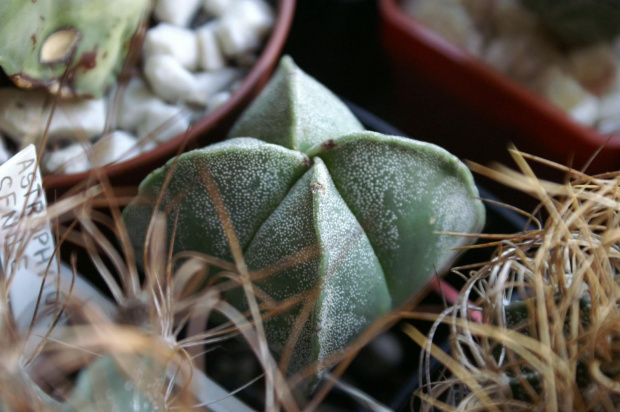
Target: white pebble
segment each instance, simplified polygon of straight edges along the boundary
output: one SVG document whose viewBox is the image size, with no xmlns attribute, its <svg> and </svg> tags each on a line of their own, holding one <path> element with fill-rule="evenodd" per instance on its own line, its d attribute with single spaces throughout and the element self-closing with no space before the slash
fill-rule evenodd
<svg viewBox="0 0 620 412">
<path fill-rule="evenodd" d="M 150 138 L 160 143 L 167 141 L 181 134 L 185 133 L 190 124 L 188 115 L 181 108 L 174 106 L 161 103 L 149 106 L 141 123 L 138 127 L 138 139 Z"/>
<path fill-rule="evenodd" d="M 604 120 L 611 119 L 620 119 L 620 88 L 615 88 L 613 91 L 607 94 L 600 100 L 599 110 L 599 117 Z"/>
<path fill-rule="evenodd" d="M 144 62 L 144 74 L 151 87 L 158 96 L 169 102 L 176 102 L 182 100 L 191 94 L 195 87 L 195 80 L 193 74 L 180 65 L 173 57 L 166 55 L 154 55 Z"/>
<path fill-rule="evenodd" d="M 150 140 L 145 139 L 140 141 L 139 140 L 139 145 L 138 147 L 140 151 L 140 153 L 144 153 L 148 152 L 152 150 L 158 146 L 157 142 Z"/>
<path fill-rule="evenodd" d="M 165 23 L 161 23 L 146 32 L 142 49 L 144 61 L 155 55 L 167 55 L 171 56 L 185 68 L 192 71 L 197 69 L 198 63 L 198 40 L 193 30 L 175 26 Z"/>
<path fill-rule="evenodd" d="M 41 90 L 25 90 L 10 88 L 0 89 L 0 129 L 18 146 L 36 142 L 40 139 L 43 134 L 45 124 L 49 116 L 49 105 L 46 104 L 47 94 Z"/>
<path fill-rule="evenodd" d="M 492 29 L 499 35 L 518 35 L 532 33 L 540 31 L 538 20 L 536 16 L 521 4 L 520 0 L 496 0 L 492 8 Z"/>
<path fill-rule="evenodd" d="M 219 70 L 226 66 L 226 61 L 218 42 L 216 34 L 216 25 L 210 22 L 196 29 L 195 33 L 196 33 L 198 48 L 198 65 L 201 69 L 210 71 Z"/>
<path fill-rule="evenodd" d="M 598 116 L 599 104 L 598 100 L 593 96 L 588 96 L 577 105 L 568 111 L 569 114 L 573 119 L 579 123 L 589 126 L 594 126 Z"/>
<path fill-rule="evenodd" d="M 250 28 L 246 26 L 242 20 L 234 17 L 228 18 L 224 17 L 219 22 L 217 30 L 217 36 L 225 56 L 232 57 L 257 50 L 260 45 L 260 38 L 258 34 Z"/>
<path fill-rule="evenodd" d="M 620 131 L 620 117 L 615 118 L 610 118 L 602 119 L 598 121 L 596 127 L 599 132 L 603 134 L 612 133 Z"/>
<path fill-rule="evenodd" d="M 498 37 L 492 40 L 488 46 L 485 54 L 483 57 L 486 63 L 509 76 L 528 87 L 532 87 L 532 82 L 537 80 L 541 74 L 549 67 L 562 67 L 566 65 L 566 60 L 553 46 L 549 41 L 536 34 L 528 34 L 520 36 L 508 36 Z"/>
<path fill-rule="evenodd" d="M 91 163 L 93 167 L 99 167 L 121 160 L 125 161 L 140 154 L 139 148 L 137 146 L 137 139 L 133 136 L 121 130 L 118 130 L 104 136 L 95 143 L 92 150 Z"/>
<path fill-rule="evenodd" d="M 10 152 L 6 146 L 6 142 L 4 137 L 0 134 L 0 165 L 4 163 L 14 155 L 14 154 Z"/>
<path fill-rule="evenodd" d="M 128 83 L 123 91 L 122 102 L 117 117 L 117 121 L 120 128 L 133 133 L 142 120 L 147 107 L 155 102 L 160 103 L 164 103 L 161 99 L 155 95 L 145 82 L 139 77 L 135 75 Z"/>
<path fill-rule="evenodd" d="M 558 107 L 562 109 L 566 112 L 576 121 L 585 125 L 594 125 L 598 115 L 598 101 L 593 95 L 589 93 L 573 78 L 557 67 L 550 67 L 544 71 L 536 83 L 536 89 Z"/>
<path fill-rule="evenodd" d="M 215 110 L 220 107 L 230 99 L 231 95 L 230 91 L 222 91 L 213 95 L 209 98 L 207 102 L 207 107 L 209 113 Z"/>
<path fill-rule="evenodd" d="M 491 20 L 493 11 L 494 11 L 496 0 L 461 0 L 462 5 L 467 11 L 469 15 L 476 24 L 480 26 L 484 26 L 486 24 Z"/>
<path fill-rule="evenodd" d="M 575 77 L 580 84 L 593 94 L 600 96 L 610 91 L 616 82 L 618 66 L 615 56 L 613 46 L 603 43 L 587 47 L 577 49 L 572 51 L 569 56 L 571 74 Z"/>
<path fill-rule="evenodd" d="M 186 27 L 189 25 L 201 5 L 202 0 L 157 0 L 153 12 L 156 19 L 179 26 Z"/>
<path fill-rule="evenodd" d="M 262 38 L 270 32 L 274 24 L 275 18 L 273 9 L 265 2 L 261 0 L 236 0 L 226 12 L 224 18 L 228 18 L 232 17 L 242 22 L 244 26 L 255 32 Z"/>
<path fill-rule="evenodd" d="M 91 147 L 87 145 L 79 143 L 75 143 L 61 149 L 50 151 L 44 156 L 43 163 L 44 171 L 57 174 L 71 174 L 84 172 L 90 169 L 91 165 L 88 159 L 88 153 Z"/>
<path fill-rule="evenodd" d="M 237 0 L 204 0 L 203 4 L 203 8 L 205 12 L 214 17 L 219 17 L 223 16 L 226 12 L 233 4 Z"/>
<path fill-rule="evenodd" d="M 51 122 L 49 132 L 49 137 L 50 141 L 63 137 L 84 138 L 92 139 L 102 134 L 104 130 L 107 113 L 107 107 L 105 98 L 95 100 L 89 99 L 75 99 L 61 100 L 57 107 Z"/>
<path fill-rule="evenodd" d="M 200 72 L 195 75 L 195 86 L 193 92 L 185 99 L 189 102 L 196 103 L 206 107 L 208 101 L 211 96 L 223 90 L 231 85 L 235 81 L 241 77 L 243 72 L 239 69 L 229 67 L 218 71 L 210 72 Z"/>
<path fill-rule="evenodd" d="M 38 142 L 43 136 L 54 100 L 43 91 L 39 90 L 26 90 L 7 88 L 0 90 L 0 129 L 19 146 Z M 53 142 L 70 138 L 84 138 L 91 139 L 101 134 L 105 126 L 106 112 L 106 103 L 104 98 L 95 100 L 87 99 L 73 99 L 61 100 L 55 109 L 48 133 L 48 142 Z"/>
<path fill-rule="evenodd" d="M 477 30 L 473 21 L 460 1 L 450 0 L 417 0 L 403 3 L 405 10 L 446 40 L 467 51 L 477 56 L 481 55 L 482 51 L 483 41 L 481 34 Z"/>
</svg>

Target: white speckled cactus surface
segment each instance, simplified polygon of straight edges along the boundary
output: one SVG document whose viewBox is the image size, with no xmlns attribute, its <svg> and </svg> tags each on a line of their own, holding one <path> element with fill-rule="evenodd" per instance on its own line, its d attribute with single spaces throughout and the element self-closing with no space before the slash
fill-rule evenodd
<svg viewBox="0 0 620 412">
<path fill-rule="evenodd" d="M 58 91 L 65 72 L 70 69 L 64 81 L 62 93 L 99 98 L 107 86 L 111 85 L 120 71 L 132 37 L 136 31 L 148 4 L 148 0 L 96 0 L 92 1 L 68 0 L 1 0 L 0 5 L 0 67 L 21 87 L 45 86 L 51 91 Z"/>
<path fill-rule="evenodd" d="M 296 67 L 290 58 L 285 57 L 271 82 L 233 128 L 227 141 L 187 153 L 150 174 L 139 188 L 140 199 L 124 210 L 124 217 L 138 253 L 142 257 L 145 234 L 157 198 L 169 172 L 174 173 L 164 191 L 159 210 L 167 212 L 170 233 L 174 233 L 174 251 L 197 251 L 222 259 L 233 260 L 224 231 L 202 177 L 207 171 L 217 186 L 251 271 L 274 267 L 269 276 L 256 279 L 254 284 L 278 303 L 301 295 L 312 300 L 312 311 L 297 341 L 288 372 L 316 363 L 321 371 L 327 356 L 336 353 L 353 340 L 374 320 L 392 309 L 404 304 L 438 272 L 445 271 L 456 255 L 454 248 L 471 242 L 472 238 L 441 234 L 437 232 L 479 232 L 484 224 L 485 214 L 470 172 L 455 156 L 432 144 L 366 131 L 342 102 L 323 86 Z M 274 354 L 281 354 L 301 309 L 299 304 L 295 309 L 266 321 L 267 338 Z M 240 309 L 247 308 L 242 291 L 229 293 L 228 299 Z M 297 263 L 278 269 L 278 264 L 293 257 Z"/>
</svg>

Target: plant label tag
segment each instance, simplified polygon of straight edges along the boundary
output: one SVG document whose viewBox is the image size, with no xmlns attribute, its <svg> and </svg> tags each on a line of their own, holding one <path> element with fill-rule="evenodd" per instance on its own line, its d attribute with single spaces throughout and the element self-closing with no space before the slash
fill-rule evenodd
<svg viewBox="0 0 620 412">
<path fill-rule="evenodd" d="M 47 289 L 56 289 L 55 282 L 57 270 L 57 260 L 54 254 L 55 243 L 47 218 L 47 204 L 34 145 L 29 145 L 0 166 L 0 261 L 4 270 L 5 282 L 8 282 L 11 307 L 19 329 L 29 326 L 42 283 L 45 280 L 43 297 L 39 311 L 45 313 L 50 305 L 55 305 L 49 298 Z"/>
<path fill-rule="evenodd" d="M 26 331 L 30 327 L 40 293 L 39 306 L 35 326 L 45 328 L 50 326 L 68 294 L 72 292 L 72 297 L 81 301 L 95 303 L 108 314 L 115 313 L 115 307 L 106 297 L 67 265 L 59 262 L 54 252 L 56 245 L 47 216 L 47 202 L 37 161 L 36 148 L 31 144 L 0 166 L 0 262 L 4 271 L 5 281 L 10 282 L 9 295 L 12 312 L 19 331 Z"/>
</svg>

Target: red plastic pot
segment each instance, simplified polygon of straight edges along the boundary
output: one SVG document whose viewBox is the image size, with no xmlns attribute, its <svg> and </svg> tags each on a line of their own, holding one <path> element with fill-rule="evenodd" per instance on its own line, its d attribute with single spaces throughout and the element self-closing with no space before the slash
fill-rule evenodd
<svg viewBox="0 0 620 412">
<path fill-rule="evenodd" d="M 125 186 L 138 184 L 150 171 L 160 166 L 180 151 L 200 147 L 223 138 L 234 121 L 262 89 L 269 79 L 279 59 L 284 44 L 287 38 L 293 20 L 295 5 L 295 0 L 277 0 L 277 14 L 275 26 L 263 50 L 256 63 L 240 85 L 234 92 L 229 100 L 219 108 L 194 123 L 187 132 L 172 139 L 158 146 L 154 149 L 129 160 L 109 165 L 102 168 L 103 172 L 112 183 Z M 50 175 L 44 176 L 44 186 L 51 199 L 93 176 L 95 172 L 91 170 L 83 173 L 60 175 Z"/>
<path fill-rule="evenodd" d="M 405 93 L 418 93 L 409 86 L 408 77 L 426 84 L 461 104 L 468 115 L 476 116 L 482 121 L 499 126 L 497 135 L 468 136 L 467 144 L 484 150 L 490 139 L 506 139 L 505 143 L 512 142 L 520 149 L 565 164 L 570 161 L 574 167 L 581 168 L 596 151 L 603 147 L 588 169 L 590 173 L 614 171 L 620 169 L 620 133 L 604 134 L 576 123 L 564 113 L 542 98 L 493 69 L 478 59 L 448 42 L 400 9 L 399 0 L 379 0 L 382 29 L 382 44 L 395 69 L 398 83 Z"/>
</svg>

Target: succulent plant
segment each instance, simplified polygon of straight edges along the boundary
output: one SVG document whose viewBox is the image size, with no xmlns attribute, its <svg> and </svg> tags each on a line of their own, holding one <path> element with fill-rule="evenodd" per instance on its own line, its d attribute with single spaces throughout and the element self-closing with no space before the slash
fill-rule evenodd
<svg viewBox="0 0 620 412">
<path fill-rule="evenodd" d="M 113 83 L 116 75 L 120 72 L 132 38 L 145 14 L 148 0 L 100 0 L 86 1 L 64 0 L 39 0 L 33 1 L 5 0 L 0 3 L 0 65 L 18 86 L 26 88 L 43 86 L 54 92 L 91 97 L 101 97 L 106 87 Z M 63 75 L 66 81 L 60 91 Z"/>
<path fill-rule="evenodd" d="M 298 298 L 303 302 L 293 310 L 266 319 L 266 335 L 272 351 L 279 356 L 295 341 L 289 372 L 295 372 L 308 365 L 315 365 L 317 371 L 323 370 L 329 357 L 337 354 L 373 321 L 390 310 L 405 304 L 438 272 L 444 271 L 456 255 L 454 248 L 471 242 L 472 238 L 449 235 L 439 232 L 478 232 L 486 219 L 470 171 L 455 157 L 433 144 L 366 131 L 342 102 L 315 80 L 298 69 L 290 58 L 284 58 L 272 80 L 231 130 L 229 140 L 184 154 L 149 175 L 139 187 L 139 199 L 124 210 L 124 218 L 138 255 L 142 256 L 145 234 L 158 197 L 162 195 L 159 210 L 167 212 L 169 240 L 174 252 L 195 251 L 227 260 L 233 259 L 221 220 L 222 206 L 210 196 L 210 182 L 214 182 L 234 229 L 255 286 L 277 303 Z M 245 298 L 238 288 L 228 294 L 228 298 L 238 309 L 247 309 Z M 300 315 L 306 317 L 300 325 L 295 322 Z"/>
<path fill-rule="evenodd" d="M 620 34 L 620 1 L 616 0 L 522 0 L 523 4 L 539 16 L 544 26 L 561 42 L 567 46 L 583 46 L 603 40 L 609 40 Z"/>
<path fill-rule="evenodd" d="M 111 356 L 102 356 L 93 362 L 79 373 L 75 387 L 71 395 L 66 401 L 63 406 L 66 412 L 97 410 L 112 410 L 137 412 L 144 411 L 165 410 L 164 393 L 164 374 L 161 367 L 157 368 L 151 365 L 152 361 L 144 360 L 135 366 L 136 357 L 133 356 L 127 366 L 132 364 L 132 372 L 136 373 L 136 367 L 140 376 L 135 379 L 124 378 L 124 373 Z M 153 399 L 154 394 L 160 395 L 160 399 Z"/>
</svg>

